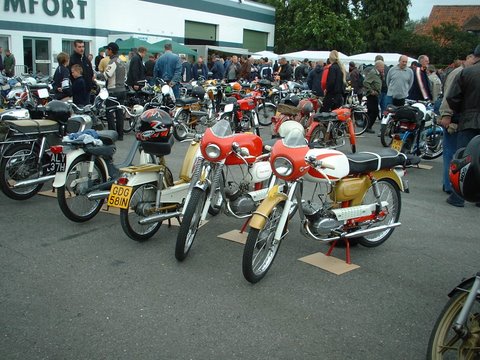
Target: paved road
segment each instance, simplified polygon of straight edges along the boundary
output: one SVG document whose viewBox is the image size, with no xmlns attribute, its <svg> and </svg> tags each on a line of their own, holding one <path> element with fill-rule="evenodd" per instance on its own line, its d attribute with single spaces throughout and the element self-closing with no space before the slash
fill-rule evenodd
<svg viewBox="0 0 480 360">
<path fill-rule="evenodd" d="M 245 281 L 241 272 L 242 245 L 217 238 L 218 234 L 240 228 L 241 222 L 222 214 L 202 228 L 188 259 L 179 264 L 173 256 L 177 229 L 163 225 L 160 232 L 148 242 L 138 244 L 126 237 L 121 229 L 118 216 L 102 213 L 86 224 L 72 223 L 63 216 L 54 198 L 38 196 L 24 202 L 17 202 L 0 195 L 0 359 L 383 359 L 422 359 L 434 321 L 447 300 L 446 294 L 464 277 L 478 271 L 479 209 L 470 204 L 462 209 L 449 207 L 441 190 L 441 159 L 429 162 L 431 170 L 409 169 L 410 194 L 402 194 L 402 224 L 385 244 L 375 249 L 357 247 L 352 250 L 352 261 L 361 268 L 338 276 L 298 261 L 300 257 L 327 249 L 326 245 L 305 238 L 297 232 L 299 221 L 295 219 L 270 271 L 260 283 L 252 285 Z M 169 161 L 174 173 L 178 171 L 186 144 L 176 144 Z M 373 134 L 359 139 L 360 149 L 374 150 L 380 147 L 379 139 Z M 118 152 L 121 156 L 132 139 L 128 135 Z M 341 249 L 335 255 L 342 256 Z"/>
</svg>

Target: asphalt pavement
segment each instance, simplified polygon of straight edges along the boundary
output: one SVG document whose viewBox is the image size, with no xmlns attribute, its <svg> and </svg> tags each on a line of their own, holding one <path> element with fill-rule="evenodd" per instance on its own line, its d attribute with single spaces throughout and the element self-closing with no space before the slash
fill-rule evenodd
<svg viewBox="0 0 480 360">
<path fill-rule="evenodd" d="M 271 269 L 262 281 L 253 286 L 243 278 L 241 267 L 243 249 L 241 244 L 221 239 L 216 236 L 241 227 L 242 221 L 221 214 L 200 229 L 188 258 L 180 264 L 174 256 L 177 228 L 163 224 L 159 232 L 147 242 L 137 243 L 123 234 L 118 215 L 102 213 L 87 223 L 73 223 L 62 214 L 55 198 L 38 195 L 24 202 L 13 201 L 0 193 L 0 359 L 409 359 L 424 359 L 431 328 L 447 299 L 447 293 L 463 278 L 478 272 L 480 219 L 480 209 L 469 203 L 465 208 L 455 208 L 445 202 L 446 196 L 441 189 L 442 158 L 425 162 L 431 169 L 409 169 L 407 176 L 410 186 L 410 194 L 402 193 L 401 225 L 385 243 L 376 248 L 352 247 L 352 262 L 361 267 L 342 275 L 336 275 L 299 261 L 301 257 L 329 248 L 299 234 L 298 215 L 294 220 Z M 167 161 L 174 175 L 178 173 L 188 143 L 176 143 Z M 358 149 L 370 151 L 381 148 L 380 140 L 375 134 L 368 134 L 358 139 Z M 122 158 L 133 140 L 132 135 L 126 135 L 115 157 Z M 334 256 L 343 258 L 343 249 L 335 249 Z"/>
</svg>

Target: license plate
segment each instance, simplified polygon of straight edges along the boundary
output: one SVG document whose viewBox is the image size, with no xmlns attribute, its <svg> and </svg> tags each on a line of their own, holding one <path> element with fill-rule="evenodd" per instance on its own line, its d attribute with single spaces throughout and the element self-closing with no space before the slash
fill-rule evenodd
<svg viewBox="0 0 480 360">
<path fill-rule="evenodd" d="M 128 209 L 130 199 L 133 191 L 133 187 L 114 184 L 110 189 L 110 193 L 108 197 L 107 205 L 113 207 L 124 209 Z"/>
<path fill-rule="evenodd" d="M 224 108 L 224 112 L 229 112 L 233 111 L 234 105 L 232 104 L 226 104 Z"/>
<path fill-rule="evenodd" d="M 57 154 L 52 154 L 51 157 L 50 167 L 49 169 L 51 173 L 61 172 L 65 172 L 66 170 L 66 154 L 64 153 L 55 153 Z"/>
<path fill-rule="evenodd" d="M 400 152 L 402 148 L 403 142 L 402 140 L 397 139 L 393 139 L 391 146 L 391 148 Z"/>
</svg>

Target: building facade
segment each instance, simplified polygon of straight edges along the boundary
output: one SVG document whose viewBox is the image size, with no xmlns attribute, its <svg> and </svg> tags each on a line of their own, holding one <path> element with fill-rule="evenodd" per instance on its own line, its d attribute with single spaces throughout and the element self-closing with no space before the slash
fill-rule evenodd
<svg viewBox="0 0 480 360">
<path fill-rule="evenodd" d="M 111 41 L 125 40 L 133 36 L 152 43 L 165 39 L 170 39 L 189 46 L 205 56 L 209 49 L 234 53 L 251 53 L 263 50 L 272 50 L 274 45 L 275 15 L 274 8 L 246 0 L 6 0 L 0 0 L 0 47 L 11 50 L 16 57 L 17 73 L 29 71 L 35 73 L 52 74 L 57 65 L 56 56 L 61 51 L 72 53 L 74 39 L 83 39 L 86 43 L 86 53 L 97 54 L 97 49 Z"/>
</svg>

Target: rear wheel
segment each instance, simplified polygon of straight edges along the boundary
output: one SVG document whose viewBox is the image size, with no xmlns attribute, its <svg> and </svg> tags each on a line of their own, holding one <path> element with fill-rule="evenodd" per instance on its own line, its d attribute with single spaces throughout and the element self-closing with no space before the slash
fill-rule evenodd
<svg viewBox="0 0 480 360">
<path fill-rule="evenodd" d="M 397 184 L 393 180 L 387 179 L 381 179 L 376 182 L 377 184 L 380 196 L 379 200 L 388 202 L 387 208 L 381 208 L 386 212 L 384 218 L 370 225 L 362 226 L 361 229 L 367 229 L 382 225 L 389 225 L 398 222 L 401 209 L 401 202 L 400 191 Z M 391 228 L 380 232 L 377 232 L 358 238 L 358 242 L 365 247 L 375 247 L 380 245 L 388 239 L 395 229 Z M 372 186 L 371 185 L 364 197 L 362 204 L 371 204 L 377 202 Z"/>
<path fill-rule="evenodd" d="M 16 200 L 25 200 L 31 198 L 41 190 L 43 183 L 17 188 L 13 187 L 17 182 L 36 179 L 42 174 L 38 159 L 39 155 L 37 145 L 32 148 L 32 144 L 16 144 L 6 149 L 2 156 L 0 164 L 0 187 L 4 194 L 10 198 Z"/>
<path fill-rule="evenodd" d="M 80 157 L 74 160 L 67 172 L 64 186 L 57 188 L 57 200 L 61 210 L 66 217 L 72 221 L 77 222 L 85 222 L 93 218 L 100 211 L 105 199 L 89 200 L 86 196 L 90 187 L 106 182 L 106 176 L 101 164 L 99 161 L 95 161 L 93 172 L 89 175 L 90 160 L 86 157 Z"/>
<path fill-rule="evenodd" d="M 386 147 L 390 147 L 393 141 L 395 123 L 392 119 L 387 122 L 387 124 L 381 125 L 380 135 L 380 139 L 383 146 Z"/>
<path fill-rule="evenodd" d="M 192 191 L 191 196 L 186 208 L 179 230 L 176 243 L 175 254 L 176 259 L 180 261 L 184 260 L 188 254 L 195 239 L 200 223 L 202 211 L 206 200 L 207 193 L 201 189 L 195 187 Z"/>
<path fill-rule="evenodd" d="M 353 119 L 352 119 L 354 123 L 355 133 L 356 136 L 363 134 L 366 130 L 368 126 L 369 122 L 369 118 L 367 113 L 363 111 L 354 111 L 353 114 Z"/>
<path fill-rule="evenodd" d="M 327 143 L 328 141 L 326 127 L 322 124 L 318 124 L 318 126 L 312 131 L 309 142 L 319 147 L 327 147 Z"/>
<path fill-rule="evenodd" d="M 148 216 L 154 214 L 157 191 L 157 187 L 156 183 L 150 183 L 141 185 L 134 188 L 129 204 L 128 209 L 121 209 L 120 214 L 120 219 L 122 228 L 127 235 L 133 240 L 141 242 L 149 239 L 158 231 L 162 223 L 161 221 L 143 225 L 138 222 Z"/>
<path fill-rule="evenodd" d="M 264 104 L 260 104 L 258 107 L 258 118 L 260 125 L 265 126 L 269 126 L 272 122 L 272 117 L 275 116 L 276 112 L 276 107 L 274 104 L 270 103 L 266 103 Z"/>
<path fill-rule="evenodd" d="M 274 237 L 285 203 L 286 202 L 281 202 L 275 207 L 269 215 L 263 228 L 261 229 L 250 229 L 244 249 L 242 264 L 242 268 L 243 274 L 246 280 L 252 283 L 255 283 L 261 280 L 266 274 L 270 268 L 278 251 L 280 245 L 280 241 L 275 241 Z"/>
</svg>

